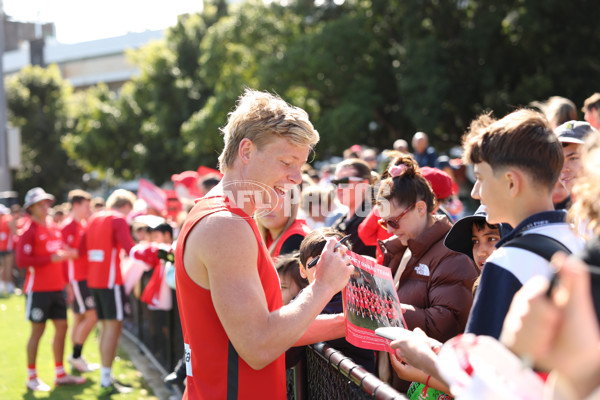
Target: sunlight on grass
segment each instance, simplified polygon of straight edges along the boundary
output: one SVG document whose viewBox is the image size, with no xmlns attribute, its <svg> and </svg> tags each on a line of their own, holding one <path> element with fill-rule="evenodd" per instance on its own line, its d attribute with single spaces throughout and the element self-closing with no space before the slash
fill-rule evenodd
<svg viewBox="0 0 600 400">
<path fill-rule="evenodd" d="M 32 392 L 27 390 L 25 384 L 27 375 L 26 364 L 26 345 L 30 331 L 30 324 L 25 318 L 25 296 L 12 296 L 7 298 L 0 298 L 0 337 L 2 341 L 0 348 L 0 399 L 97 399 L 100 376 L 99 371 L 84 374 L 88 381 L 83 385 L 54 387 L 54 365 L 52 351 L 52 341 L 54 333 L 52 322 L 48 321 L 46 328 L 38 349 L 37 367 L 38 375 L 43 381 L 52 387 L 52 391 L 48 393 Z M 141 373 L 136 369 L 126 353 L 119 349 L 118 355 L 113 366 L 113 375 L 120 381 L 132 385 L 133 389 L 131 393 L 113 396 L 120 399 L 157 399 L 144 380 Z M 97 331 L 91 333 L 83 350 L 83 354 L 88 361 L 96 363 L 100 362 L 98 350 Z M 65 370 L 70 373 L 70 366 L 67 361 L 67 356 L 71 353 L 72 347 L 69 336 L 67 338 L 64 359 Z M 69 325 L 72 319 L 69 311 Z"/>
</svg>

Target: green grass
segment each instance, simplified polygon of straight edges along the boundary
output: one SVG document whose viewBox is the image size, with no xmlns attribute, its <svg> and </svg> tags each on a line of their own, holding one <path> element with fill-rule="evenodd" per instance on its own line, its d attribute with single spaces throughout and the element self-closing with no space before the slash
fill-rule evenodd
<svg viewBox="0 0 600 400">
<path fill-rule="evenodd" d="M 0 298 L 0 399 L 96 399 L 99 388 L 100 372 L 96 371 L 84 374 L 88 381 L 84 385 L 54 387 L 54 365 L 52 351 L 52 341 L 54 334 L 54 328 L 52 322 L 48 321 L 46 329 L 38 347 L 37 366 L 38 376 L 53 389 L 49 392 L 36 392 L 28 391 L 25 385 L 27 376 L 26 355 L 26 345 L 30 332 L 30 323 L 25 318 L 25 296 L 13 296 L 6 298 Z M 120 348 L 117 357 L 113 365 L 113 374 L 118 380 L 133 385 L 133 392 L 113 396 L 114 399 L 157 399 L 129 358 Z M 99 363 L 99 357 L 97 335 L 96 329 L 91 334 L 85 345 L 83 353 L 89 362 Z M 66 360 L 72 349 L 71 341 L 68 336 L 65 348 L 65 369 L 70 373 L 70 366 Z M 69 326 L 71 321 L 71 314 L 69 310 Z"/>
</svg>

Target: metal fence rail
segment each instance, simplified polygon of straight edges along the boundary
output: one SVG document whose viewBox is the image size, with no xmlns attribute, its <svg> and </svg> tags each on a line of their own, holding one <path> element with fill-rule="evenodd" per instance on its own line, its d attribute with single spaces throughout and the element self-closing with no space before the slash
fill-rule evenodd
<svg viewBox="0 0 600 400">
<path fill-rule="evenodd" d="M 307 398 L 319 400 L 341 399 L 407 399 L 401 394 L 340 352 L 322 343 L 307 347 Z"/>
<path fill-rule="evenodd" d="M 323 343 L 319 343 L 311 346 L 306 346 L 305 355 L 301 362 L 287 372 L 288 400 L 309 400 L 394 399 L 405 399 L 407 398 L 341 353 Z M 141 342 L 140 350 L 149 354 L 161 364 L 169 373 L 183 354 L 183 339 L 175 293 L 173 292 L 173 309 L 169 311 L 149 310 L 145 304 L 135 297 L 132 292 L 129 297 L 131 312 L 124 322 L 124 328 Z M 151 273 L 145 273 L 141 278 L 142 288 L 148 283 Z"/>
</svg>

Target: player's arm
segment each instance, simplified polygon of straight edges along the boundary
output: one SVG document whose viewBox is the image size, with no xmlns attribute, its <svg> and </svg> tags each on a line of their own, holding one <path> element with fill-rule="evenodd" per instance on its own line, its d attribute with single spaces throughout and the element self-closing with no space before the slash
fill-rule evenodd
<svg viewBox="0 0 600 400">
<path fill-rule="evenodd" d="M 282 354 L 297 341 L 335 293 L 341 290 L 348 280 L 353 268 L 347 266 L 343 256 L 332 251 L 334 242 L 328 243 L 326 250 L 317 266 L 315 283 L 306 287 L 293 303 L 278 310 L 269 312 L 267 303 L 257 269 L 258 247 L 254 234 L 247 222 L 239 218 L 231 218 L 230 214 L 223 212 L 214 214 L 198 223 L 191 231 L 186 241 L 184 253 L 184 264 L 187 273 L 195 282 L 210 290 L 214 306 L 227 334 L 238 353 L 250 366 L 256 369 L 263 368 Z"/>
<path fill-rule="evenodd" d="M 35 229 L 32 223 L 22 234 L 19 239 L 16 249 L 16 262 L 17 266 L 22 268 L 30 266 L 43 266 L 55 261 L 53 257 L 55 255 L 37 255 L 33 254 L 33 250 L 35 242 Z"/>
<path fill-rule="evenodd" d="M 320 342 L 337 339 L 345 337 L 345 319 L 344 314 L 340 313 L 341 314 L 320 314 L 310 325 L 303 335 L 293 346 L 303 346 Z"/>
</svg>

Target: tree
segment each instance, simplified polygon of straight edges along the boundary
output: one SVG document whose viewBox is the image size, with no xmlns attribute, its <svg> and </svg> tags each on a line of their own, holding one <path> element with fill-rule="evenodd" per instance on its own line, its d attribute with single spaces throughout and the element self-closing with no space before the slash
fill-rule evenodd
<svg viewBox="0 0 600 400">
<path fill-rule="evenodd" d="M 136 177 L 141 165 L 140 156 L 145 156 L 143 149 L 139 143 L 139 123 L 141 112 L 136 102 L 132 101 L 130 93 L 130 85 L 126 84 L 118 98 L 105 84 L 100 84 L 85 91 L 78 93 L 76 104 L 78 116 L 72 132 L 65 135 L 63 142 L 69 156 L 86 172 L 97 171 L 99 179 L 104 179 L 118 171 L 118 176 L 123 179 L 130 180 Z"/>
<path fill-rule="evenodd" d="M 19 73 L 7 78 L 6 87 L 8 118 L 12 125 L 20 128 L 22 145 L 21 154 L 22 164 L 12 175 L 14 189 L 23 196 L 32 187 L 40 186 L 60 199 L 65 198 L 68 191 L 80 183 L 83 172 L 67 155 L 61 144 L 61 138 L 72 129 L 72 121 L 69 103 L 72 97 L 72 88 L 61 78 L 59 69 L 55 64 L 44 69 L 38 66 L 29 66 L 22 69 Z"/>
<path fill-rule="evenodd" d="M 580 105 L 595 89 L 590 86 L 600 67 L 594 57 L 600 45 L 589 38 L 598 36 L 600 25 L 595 23 L 590 0 L 536 2 L 532 0 L 364 0 L 328 1 L 293 0 L 289 6 L 252 0 L 227 8 L 225 1 L 205 2 L 204 13 L 185 16 L 169 30 L 166 38 L 132 54 L 132 59 L 143 71 L 112 98 L 102 91 L 89 93 L 100 98 L 96 112 L 83 112 L 68 139 L 70 154 L 88 168 L 114 168 L 115 174 L 124 177 L 143 175 L 160 184 L 172 174 L 203 165 L 214 167 L 223 144 L 219 132 L 244 87 L 278 93 L 286 100 L 307 110 L 322 139 L 316 149 L 318 158 L 337 155 L 354 142 L 388 149 L 396 138 L 409 139 L 417 131 L 427 131 L 433 144 L 442 152 L 460 143 L 460 138 L 470 121 L 481 112 L 492 109 L 498 117 L 516 107 L 557 94 L 567 96 Z M 93 140 L 106 140 L 103 146 Z"/>
<path fill-rule="evenodd" d="M 70 155 L 89 171 L 94 169 L 100 172 L 109 168 L 117 177 L 128 179 L 143 175 L 160 184 L 169 180 L 171 175 L 189 169 L 196 169 L 201 161 L 194 158 L 195 141 L 190 141 L 188 136 L 182 134 L 181 128 L 191 115 L 206 104 L 213 92 L 214 85 L 205 81 L 199 75 L 200 43 L 210 26 L 226 14 L 226 7 L 221 0 L 215 5 L 205 1 L 205 12 L 201 14 L 191 14 L 180 17 L 177 24 L 168 30 L 165 40 L 153 42 L 140 49 L 129 54 L 131 61 L 140 67 L 142 73 L 124 85 L 118 95 L 109 93 L 106 87 L 90 88 L 82 105 L 81 112 L 74 130 L 65 140 Z"/>
</svg>

